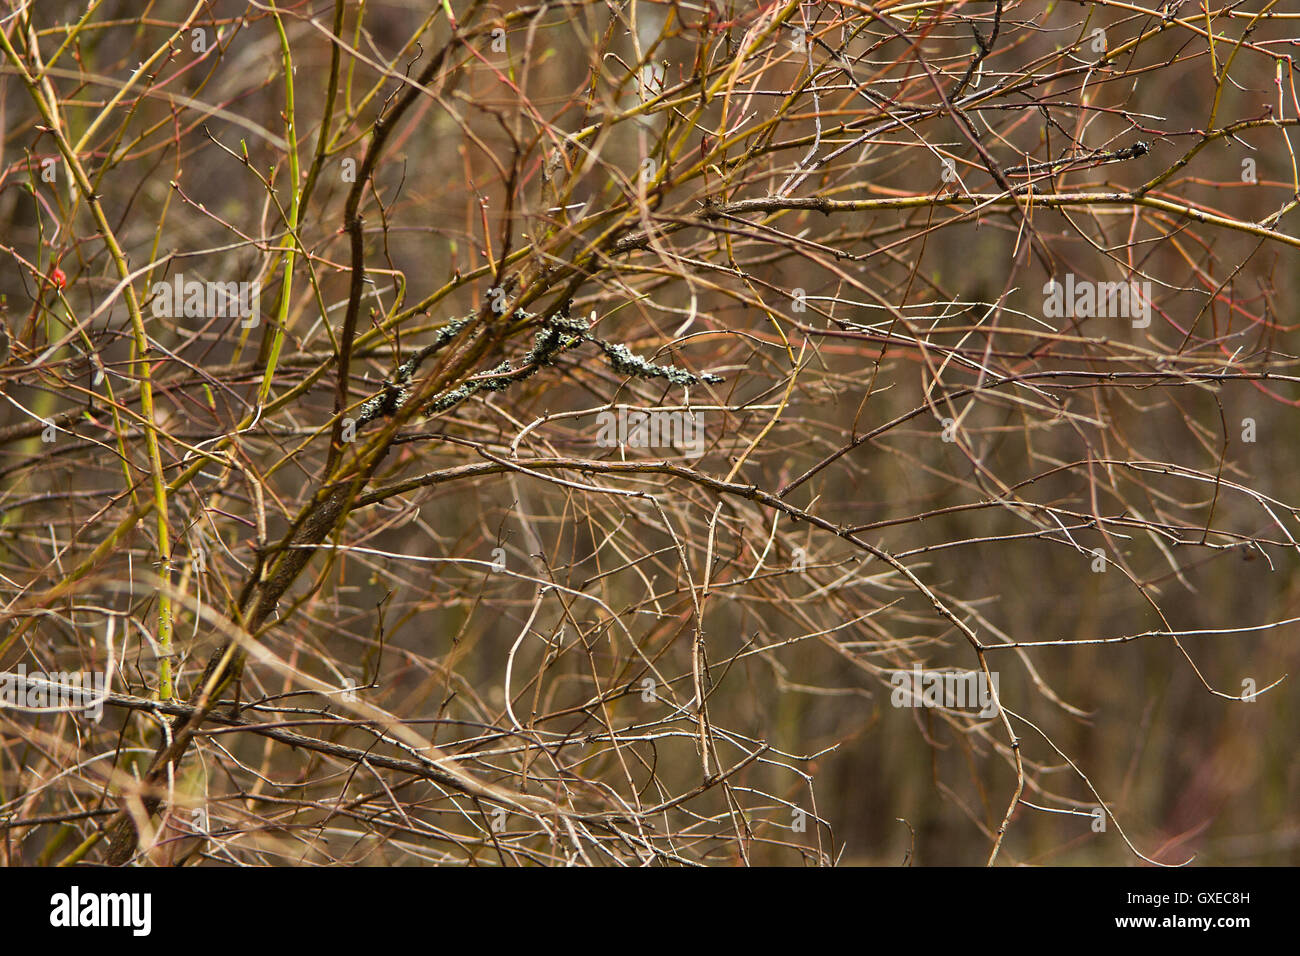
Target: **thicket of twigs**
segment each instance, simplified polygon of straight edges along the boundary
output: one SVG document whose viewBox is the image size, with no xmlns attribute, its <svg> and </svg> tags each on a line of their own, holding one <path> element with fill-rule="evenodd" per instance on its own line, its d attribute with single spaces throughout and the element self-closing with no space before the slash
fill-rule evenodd
<svg viewBox="0 0 1300 956">
<path fill-rule="evenodd" d="M 784 2 L 226 3 L 8 2 L 0 26 L 0 283 L 7 350 L 0 372 L 0 664 L 9 673 L 109 673 L 101 721 L 72 708 L 0 709 L 0 855 L 6 863 L 831 864 L 838 862 L 1296 862 L 1300 773 L 1293 754 L 1297 546 L 1296 409 L 1296 15 L 1279 3 Z M 981 674 L 996 691 L 994 707 L 899 706 L 899 674 Z M 1052 296 L 1092 284 L 1120 300 L 1107 315 Z M 240 282 L 258 292 L 253 316 L 237 313 Z M 218 296 L 184 306 L 188 281 Z"/>
</svg>

